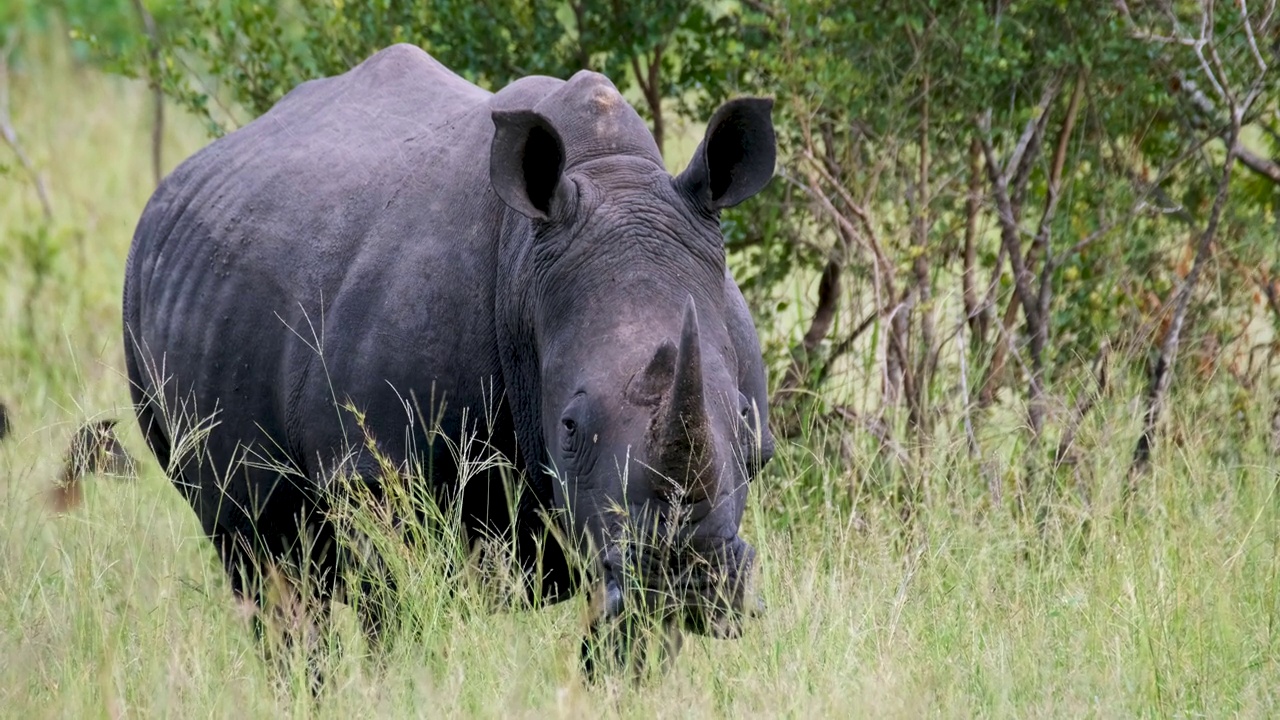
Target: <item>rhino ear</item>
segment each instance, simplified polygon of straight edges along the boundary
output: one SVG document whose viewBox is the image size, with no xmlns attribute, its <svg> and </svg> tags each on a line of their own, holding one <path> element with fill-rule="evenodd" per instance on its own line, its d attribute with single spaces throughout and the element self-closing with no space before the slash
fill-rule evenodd
<svg viewBox="0 0 1280 720">
<path fill-rule="evenodd" d="M 496 131 L 491 146 L 490 177 L 493 189 L 504 203 L 517 212 L 533 220 L 550 220 L 565 194 L 563 174 L 565 155 L 563 143 L 557 131 L 544 117 L 530 110 L 493 110 L 492 116 Z"/>
<path fill-rule="evenodd" d="M 718 109 L 710 120 L 704 137 L 689 165 L 679 177 L 677 181 L 688 193 L 709 210 L 715 211 L 736 205 L 760 191 L 772 179 L 776 158 L 776 141 L 771 115 L 773 100 L 766 98 L 741 98 L 727 102 Z"/>
</svg>

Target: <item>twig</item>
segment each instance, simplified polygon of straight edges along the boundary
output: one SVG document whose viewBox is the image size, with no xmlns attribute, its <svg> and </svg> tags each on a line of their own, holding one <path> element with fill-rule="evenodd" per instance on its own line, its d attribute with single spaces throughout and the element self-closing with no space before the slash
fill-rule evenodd
<svg viewBox="0 0 1280 720">
<path fill-rule="evenodd" d="M 970 400 L 967 377 L 967 352 L 964 342 L 964 334 L 965 322 L 961 321 L 958 325 L 958 329 L 955 335 L 958 348 L 960 379 L 960 385 L 962 398 L 964 425 L 967 440 L 969 456 L 973 458 L 981 457 L 981 451 L 976 436 L 972 419 L 972 404 Z"/>
<path fill-rule="evenodd" d="M 905 468 L 910 466 L 908 452 L 892 438 L 883 420 L 869 420 L 861 416 L 849 406 L 839 405 L 833 409 L 832 414 L 848 422 L 860 425 L 873 437 L 877 440 L 882 448 L 891 451 L 900 466 Z"/>
<path fill-rule="evenodd" d="M 1268 70 L 1267 64 L 1259 51 L 1250 20 L 1247 5 L 1247 0 L 1237 0 L 1240 11 L 1242 23 L 1244 27 L 1249 47 L 1258 66 L 1260 71 L 1264 73 Z M 1265 26 L 1266 18 L 1263 23 Z"/>
<path fill-rule="evenodd" d="M 0 134 L 34 184 L 45 220 L 50 222 L 53 217 L 52 205 L 42 177 L 23 148 L 11 118 L 9 86 L 9 59 L 16 44 L 16 34 L 9 36 L 0 51 Z"/>
<path fill-rule="evenodd" d="M 808 372 L 814 352 L 826 336 L 835 320 L 841 288 L 841 278 L 843 261 L 834 256 L 827 261 L 820 278 L 817 303 L 809 326 L 778 389 L 775 393 L 775 397 L 789 392 L 800 386 Z"/>
<path fill-rule="evenodd" d="M 834 189 L 841 200 L 858 221 L 862 228 L 866 243 L 876 261 L 879 270 L 888 276 L 892 276 L 893 268 L 881 248 L 868 212 L 861 204 L 857 203 L 845 187 L 833 177 L 811 151 L 806 150 L 804 154 L 808 163 L 827 185 Z M 836 221 L 853 232 L 854 237 L 860 235 L 852 224 L 840 213 L 835 209 L 834 205 L 826 195 L 817 189 L 818 183 L 811 183 L 814 193 L 811 193 Z"/>
<path fill-rule="evenodd" d="M 1096 384 L 1096 391 L 1090 392 L 1082 389 L 1076 400 L 1071 419 L 1063 433 L 1055 453 L 1054 468 L 1056 470 L 1068 461 L 1078 432 L 1085 418 L 1100 398 L 1104 396 L 1108 389 L 1108 363 L 1110 347 L 1107 342 L 1103 341 L 1093 367 L 1093 373 Z"/>
<path fill-rule="evenodd" d="M 819 373 L 818 384 L 824 383 L 828 377 L 835 361 L 849 351 L 857 340 L 873 325 L 876 320 L 891 317 L 903 310 L 906 305 L 912 301 L 911 294 L 913 289 L 909 288 L 904 293 L 904 297 L 897 303 L 871 312 L 858 323 L 846 337 L 833 347 L 825 363 Z"/>
</svg>

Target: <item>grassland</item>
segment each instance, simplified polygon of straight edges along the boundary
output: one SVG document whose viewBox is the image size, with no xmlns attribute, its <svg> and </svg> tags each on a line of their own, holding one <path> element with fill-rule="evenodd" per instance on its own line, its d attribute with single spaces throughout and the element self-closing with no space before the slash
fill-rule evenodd
<svg viewBox="0 0 1280 720">
<path fill-rule="evenodd" d="M 1136 430 L 1131 387 L 1096 409 L 1083 433 L 1082 492 L 1065 493 L 1050 506 L 1050 522 L 1040 529 L 990 501 L 979 472 L 945 444 L 925 453 L 929 490 L 911 531 L 905 531 L 893 507 L 877 499 L 875 463 L 854 444 L 843 459 L 833 438 L 816 433 L 786 448 L 754 488 L 745 531 L 762 552 L 761 589 L 770 609 L 737 641 L 690 640 L 673 672 L 656 683 L 584 688 L 577 672 L 581 601 L 537 611 L 491 612 L 476 588 L 420 584 L 408 600 L 417 626 L 371 657 L 349 614 L 340 613 L 334 631 L 344 649 L 323 657 L 329 682 L 319 699 L 305 691 L 305 669 L 281 677 L 264 660 L 190 511 L 149 457 L 131 424 L 123 439 L 145 461 L 136 483 L 90 482 L 84 506 L 61 517 L 47 512 L 41 494 L 56 478 L 67 439 L 80 421 L 105 415 L 129 420 L 118 303 L 131 229 L 151 190 L 147 96 L 140 86 L 43 55 L 18 66 L 12 89 L 13 120 L 51 192 L 55 218 L 45 223 L 31 187 L 8 153 L 0 153 L 0 396 L 13 410 L 14 434 L 0 446 L 0 713 L 10 717 L 189 716 L 244 717 L 483 716 L 1082 717 L 1280 716 L 1280 463 L 1261 438 L 1267 409 L 1252 408 L 1233 433 L 1184 394 L 1170 420 L 1181 442 L 1163 447 L 1150 483 L 1127 520 L 1118 505 L 1126 457 Z M 197 124 L 177 116 L 169 123 L 164 147 L 169 167 L 206 141 Z"/>
</svg>

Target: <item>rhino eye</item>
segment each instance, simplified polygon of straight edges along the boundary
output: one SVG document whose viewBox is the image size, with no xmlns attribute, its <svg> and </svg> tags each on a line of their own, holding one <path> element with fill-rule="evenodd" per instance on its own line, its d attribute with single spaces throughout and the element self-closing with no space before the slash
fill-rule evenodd
<svg viewBox="0 0 1280 720">
<path fill-rule="evenodd" d="M 578 392 L 563 409 L 560 419 L 560 429 L 559 433 L 561 449 L 567 453 L 574 453 L 579 448 L 580 440 L 579 426 L 590 427 L 591 411 L 584 393 Z"/>
<path fill-rule="evenodd" d="M 573 453 L 578 445 L 576 436 L 577 422 L 568 416 L 561 419 L 561 428 L 560 444 L 561 450 L 567 453 Z"/>
</svg>

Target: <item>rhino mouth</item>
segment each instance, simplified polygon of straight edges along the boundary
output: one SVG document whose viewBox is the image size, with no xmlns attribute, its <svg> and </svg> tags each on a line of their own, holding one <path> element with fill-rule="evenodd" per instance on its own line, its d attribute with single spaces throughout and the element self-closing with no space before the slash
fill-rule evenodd
<svg viewBox="0 0 1280 720">
<path fill-rule="evenodd" d="M 651 548 L 623 553 L 612 562 L 605 561 L 603 587 L 597 591 L 603 602 L 597 603 L 593 625 L 632 613 L 673 624 L 691 633 L 725 639 L 741 636 L 744 617 L 758 613 L 763 607 L 751 592 L 750 581 L 755 564 L 755 551 L 743 540 L 736 538 L 727 543 L 676 552 L 671 549 Z"/>
<path fill-rule="evenodd" d="M 763 607 L 752 599 L 748 581 L 754 564 L 754 549 L 737 538 L 696 553 L 616 552 L 602 561 L 601 578 L 591 590 L 587 633 L 582 646 L 583 669 L 588 679 L 594 681 L 605 671 L 629 670 L 638 679 L 655 662 L 668 670 L 680 649 L 684 632 L 724 639 L 735 639 L 742 635 L 744 618 Z"/>
</svg>

